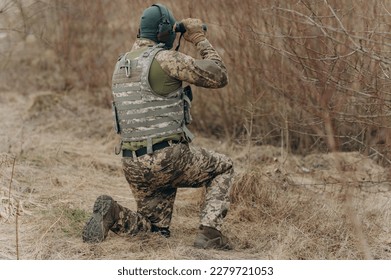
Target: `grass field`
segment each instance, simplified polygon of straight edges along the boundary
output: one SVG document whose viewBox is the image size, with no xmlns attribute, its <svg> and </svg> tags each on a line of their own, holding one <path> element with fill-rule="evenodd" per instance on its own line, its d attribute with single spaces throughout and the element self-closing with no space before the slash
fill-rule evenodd
<svg viewBox="0 0 391 280">
<path fill-rule="evenodd" d="M 64 0 L 30 1 L 2 0 L 0 4 L 0 228 L 0 259 L 356 259 L 391 259 L 391 187 L 390 150 L 391 132 L 389 77 L 390 28 L 391 6 L 387 1 L 221 1 L 165 1 L 178 20 L 188 17 L 200 17 L 208 26 L 208 37 L 227 64 L 230 79 L 228 87 L 219 90 L 193 89 L 195 98 L 192 129 L 197 136 L 194 144 L 229 155 L 235 163 L 235 182 L 231 197 L 232 204 L 223 229 L 235 245 L 232 251 L 199 250 L 192 247 L 198 224 L 198 215 L 203 190 L 180 190 L 175 205 L 171 238 L 167 239 L 151 234 L 122 238 L 111 233 L 106 241 L 97 245 L 84 244 L 81 239 L 81 230 L 91 211 L 94 200 L 99 194 L 109 194 L 122 204 L 135 209 L 135 203 L 121 170 L 120 158 L 113 153 L 117 139 L 112 127 L 110 104 L 111 96 L 110 87 L 112 70 L 118 54 L 129 49 L 136 36 L 140 14 L 152 1 L 84 1 Z M 182 41 L 181 51 L 197 56 L 193 47 Z"/>
</svg>

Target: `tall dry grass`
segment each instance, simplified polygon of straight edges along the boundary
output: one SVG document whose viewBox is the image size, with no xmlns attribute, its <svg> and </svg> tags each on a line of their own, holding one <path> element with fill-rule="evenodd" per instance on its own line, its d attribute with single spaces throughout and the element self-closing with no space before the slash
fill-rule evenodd
<svg viewBox="0 0 391 280">
<path fill-rule="evenodd" d="M 355 150 L 371 154 L 384 164 L 390 164 L 390 105 L 391 95 L 389 90 L 390 70 L 390 30 L 391 4 L 386 1 L 368 1 L 364 3 L 346 0 L 298 1 L 175 1 L 164 1 L 172 10 L 177 19 L 188 17 L 200 17 L 209 27 L 208 37 L 226 62 L 230 76 L 230 83 L 225 89 L 216 90 L 195 89 L 194 128 L 204 135 L 211 135 L 241 143 L 282 145 L 288 150 L 301 153 L 336 150 L 350 151 Z M 24 67 L 11 67 L 4 59 L 0 67 L 13 78 L 6 81 L 11 87 L 15 86 L 12 81 L 18 80 L 23 88 L 45 87 L 58 90 L 87 89 L 103 105 L 109 103 L 112 68 L 119 53 L 127 51 L 131 46 L 137 32 L 140 13 L 154 1 L 67 1 L 62 0 L 42 1 L 27 1 L 3 0 L 1 17 L 4 26 L 0 31 L 9 33 L 10 38 L 35 36 L 39 46 L 30 58 L 15 52 L 13 63 L 23 63 Z M 193 46 L 182 44 L 183 51 L 196 55 Z M 34 78 L 24 77 L 26 73 L 37 73 Z"/>
<path fill-rule="evenodd" d="M 232 192 L 232 210 L 227 218 L 226 230 L 237 245 L 236 252 L 248 252 L 258 257 L 284 259 L 341 259 L 390 258 L 389 221 L 388 199 L 381 205 L 373 202 L 370 197 L 360 198 L 362 185 L 378 186 L 382 183 L 372 178 L 364 182 L 359 178 L 345 176 L 345 172 L 357 165 L 347 166 L 339 155 L 332 163 L 336 167 L 327 171 L 341 174 L 336 178 L 330 174 L 318 176 L 325 182 L 310 181 L 307 177 L 325 167 L 317 163 L 308 170 L 294 164 L 288 168 L 298 174 L 283 173 L 288 152 L 304 155 L 314 152 L 358 151 L 371 156 L 384 165 L 390 165 L 391 126 L 389 81 L 391 73 L 389 60 L 391 3 L 385 1 L 287 0 L 180 1 L 168 0 L 164 4 L 171 8 L 176 18 L 199 17 L 208 25 L 208 37 L 221 55 L 228 68 L 230 81 L 226 88 L 217 90 L 194 88 L 194 129 L 201 135 L 230 141 L 227 151 L 241 151 L 237 144 L 245 146 L 245 163 L 234 157 L 240 169 Z M 78 152 L 79 139 L 94 138 L 101 145 L 110 128 L 102 119 L 96 121 L 95 108 L 90 108 L 85 104 L 107 108 L 107 112 L 99 111 L 99 116 L 109 116 L 111 74 L 118 55 L 129 50 L 136 36 L 140 13 L 155 1 L 53 0 L 2 0 L 0 4 L 0 91 L 18 91 L 28 96 L 33 91 L 50 91 L 33 97 L 28 129 L 37 126 L 46 134 L 59 127 L 70 140 L 64 157 L 56 172 L 61 172 L 63 164 L 72 169 L 71 161 L 79 162 L 87 169 L 103 176 L 107 185 L 118 179 L 118 174 L 110 178 L 108 163 L 103 161 L 91 162 L 91 155 Z M 79 236 L 86 213 L 85 206 L 50 203 L 59 199 L 46 193 L 42 195 L 54 209 L 39 215 L 50 225 L 40 228 L 41 241 L 54 231 L 52 244 L 60 247 L 57 236 L 73 237 L 74 255 L 62 248 L 56 255 L 47 243 L 39 242 L 44 248 L 35 248 L 35 258 L 86 258 L 114 256 L 119 253 L 80 256 Z M 58 159 L 52 155 L 45 158 L 38 152 L 42 140 L 36 140 L 22 159 L 33 162 L 41 170 Z M 275 156 L 259 158 L 253 147 L 258 145 L 280 146 Z M 181 221 L 173 226 L 186 233 L 193 232 L 186 222 L 195 220 L 180 212 Z M 77 175 L 64 183 L 72 194 L 81 177 L 77 168 L 69 172 Z M 173 246 L 172 258 L 189 257 L 183 248 Z M 197 56 L 193 46 L 182 41 L 181 51 Z M 60 174 L 48 185 L 62 187 Z M 325 183 L 323 193 L 313 192 L 314 186 Z M 277 167 L 270 172 L 261 168 L 275 162 Z M 310 191 L 294 178 L 309 181 Z M 49 146 L 49 153 L 58 154 L 58 149 Z M 197 251 L 192 257 L 208 258 Z M 43 178 L 38 184 L 40 188 L 47 183 Z M 180 204 L 177 209 L 190 210 Z M 89 135 L 85 135 L 85 127 L 89 128 Z M 6 187 L 1 192 L 10 195 Z M 163 249 L 157 256 L 165 256 Z M 143 257 L 152 257 L 145 252 Z"/>
</svg>

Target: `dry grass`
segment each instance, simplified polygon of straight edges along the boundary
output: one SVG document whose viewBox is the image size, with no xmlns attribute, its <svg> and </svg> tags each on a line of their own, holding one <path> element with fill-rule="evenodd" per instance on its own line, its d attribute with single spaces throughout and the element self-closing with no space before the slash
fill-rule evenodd
<svg viewBox="0 0 391 280">
<path fill-rule="evenodd" d="M 199 136 L 195 143 L 228 154 L 235 161 L 236 179 L 232 193 L 232 206 L 223 228 L 235 245 L 233 252 L 205 251 L 192 248 L 202 190 L 181 190 L 175 205 L 171 239 L 163 239 L 155 235 L 122 238 L 113 234 L 100 245 L 89 245 L 81 242 L 81 230 L 96 197 L 101 194 L 109 194 L 126 206 L 134 208 L 135 204 L 121 171 L 120 159 L 112 152 L 117 140 L 112 128 L 109 104 L 111 71 L 118 54 L 129 49 L 136 34 L 139 15 L 152 1 L 112 1 L 103 5 L 103 1 L 19 1 L 0 1 L 0 129 L 0 243 L 0 259 L 94 259 L 391 259 L 390 156 L 389 29 L 390 5 L 384 1 L 365 2 L 347 1 L 259 1 L 246 0 L 238 1 L 166 1 L 178 19 L 189 16 L 200 17 L 208 24 L 210 40 L 225 60 L 231 77 L 229 86 L 220 90 L 195 89 L 194 128 Z M 183 50 L 195 55 L 193 47 L 182 43 Z"/>
<path fill-rule="evenodd" d="M 336 150 L 365 152 L 372 155 L 382 164 L 390 165 L 390 104 L 389 81 L 390 25 L 388 19 L 391 13 L 391 5 L 385 1 L 371 1 L 367 2 L 326 0 L 318 1 L 256 1 L 252 0 L 216 1 L 183 1 L 167 0 L 166 4 L 171 8 L 178 19 L 190 16 L 202 18 L 209 27 L 208 36 L 227 64 L 230 75 L 230 83 L 226 88 L 212 91 L 196 88 L 194 112 L 196 121 L 193 126 L 205 136 L 224 137 L 235 143 L 246 143 L 279 145 L 281 141 L 288 151 L 299 153 Z M 4 26 L 0 32 L 9 36 L 2 39 L 5 48 L 0 53 L 5 58 L 0 67 L 4 70 L 8 70 L 10 63 L 23 63 L 24 67 L 6 71 L 8 78 L 3 87 L 14 88 L 13 80 L 18 80 L 19 87 L 24 91 L 28 88 L 49 89 L 61 92 L 76 89 L 86 90 L 100 105 L 109 106 L 112 68 L 119 53 L 125 52 L 130 48 L 138 29 L 138 19 L 143 9 L 154 1 L 132 1 L 131 6 L 127 1 L 119 0 L 104 3 L 100 1 L 66 1 L 62 0 L 42 1 L 23 1 L 5 0 L 0 18 Z M 185 43 L 181 45 L 185 52 L 195 55 L 193 47 Z M 41 74 L 33 77 L 26 77 L 23 73 L 33 71 Z M 30 52 L 23 51 L 25 45 Z"/>
<path fill-rule="evenodd" d="M 281 153 L 281 149 L 270 146 L 260 146 L 244 147 L 200 138 L 194 143 L 229 154 L 234 159 L 237 172 L 235 184 L 232 193 L 232 206 L 223 229 L 236 246 L 233 252 L 203 251 L 191 247 L 198 226 L 197 219 L 202 190 L 180 190 L 174 212 L 171 239 L 164 239 L 155 235 L 141 235 L 134 238 L 125 238 L 110 234 L 108 240 L 98 245 L 82 244 L 80 233 L 96 197 L 104 193 L 110 194 L 122 204 L 134 209 L 135 204 L 121 171 L 120 160 L 112 151 L 116 140 L 111 131 L 110 110 L 90 105 L 84 95 L 65 96 L 58 102 L 58 94 L 45 92 L 28 98 L 22 95 L 15 99 L 13 93 L 3 94 L 4 101 L 1 110 L 5 126 L 15 120 L 7 118 L 8 110 L 23 116 L 17 124 L 24 126 L 24 134 L 29 136 L 29 140 L 19 144 L 11 141 L 10 152 L 4 152 L 1 169 L 2 179 L 2 196 L 8 197 L 8 189 L 12 168 L 11 152 L 17 157 L 11 194 L 13 200 L 21 201 L 22 209 L 19 218 L 19 254 L 21 259 L 238 259 L 362 259 L 368 257 L 383 259 L 390 259 L 390 209 L 389 204 L 390 186 L 385 169 L 359 153 L 339 154 L 344 163 L 344 171 L 337 172 L 337 160 L 333 154 L 301 157 Z M 0 223 L 3 232 L 1 258 L 6 259 L 16 258 L 15 237 L 15 214 Z M 364 252 L 357 231 L 357 220 L 367 245 Z M 346 194 L 347 189 L 351 190 L 349 201 Z M 90 117 L 100 115 L 100 121 Z M 88 131 L 90 136 L 86 136 L 82 131 Z"/>
</svg>

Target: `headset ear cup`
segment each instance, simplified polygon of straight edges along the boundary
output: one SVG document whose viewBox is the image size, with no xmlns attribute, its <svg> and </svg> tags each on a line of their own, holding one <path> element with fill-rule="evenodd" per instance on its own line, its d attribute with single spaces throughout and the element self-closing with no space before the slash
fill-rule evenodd
<svg viewBox="0 0 391 280">
<path fill-rule="evenodd" d="M 168 41 L 170 33 L 169 31 L 163 31 L 165 32 L 160 32 L 157 36 L 157 38 L 159 41 L 164 43 Z"/>
<path fill-rule="evenodd" d="M 154 4 L 151 6 L 157 6 L 159 10 L 161 15 L 160 22 L 157 29 L 157 40 L 162 43 L 165 43 L 169 41 L 172 34 L 174 33 L 173 28 L 173 23 L 170 23 L 169 16 L 169 12 L 167 8 L 159 4 Z"/>
<path fill-rule="evenodd" d="M 173 32 L 172 29 L 173 28 L 169 21 L 167 19 L 163 19 L 161 23 L 158 25 L 158 29 L 157 38 L 159 41 L 164 43 L 165 42 L 169 39 L 169 35 Z"/>
</svg>

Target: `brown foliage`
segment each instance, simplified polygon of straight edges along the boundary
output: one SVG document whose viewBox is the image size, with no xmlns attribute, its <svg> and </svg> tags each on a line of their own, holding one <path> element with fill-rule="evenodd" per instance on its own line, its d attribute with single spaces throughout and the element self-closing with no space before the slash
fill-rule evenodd
<svg viewBox="0 0 391 280">
<path fill-rule="evenodd" d="M 374 145 L 374 134 L 379 135 L 378 131 L 390 132 L 390 94 L 388 90 L 390 74 L 390 26 L 391 7 L 388 2 L 380 1 L 361 3 L 354 1 L 236 1 L 170 1 L 164 3 L 172 9 L 177 19 L 188 17 L 200 17 L 208 26 L 208 37 L 222 56 L 229 69 L 230 83 L 226 88 L 219 90 L 196 89 L 194 112 L 196 119 L 194 127 L 205 135 L 212 135 L 243 143 L 282 145 L 293 152 L 306 153 L 316 150 L 323 151 L 338 150 L 349 151 L 356 150 L 373 154 L 385 164 L 389 164 L 390 138 L 384 138 L 382 148 Z M 87 89 L 91 95 L 101 92 L 99 101 L 104 105 L 109 103 L 110 95 L 111 72 L 117 56 L 129 49 L 137 33 L 140 14 L 152 1 L 91 1 L 15 1 L 8 2 L 0 19 L 8 25 L 0 32 L 8 31 L 11 35 L 20 34 L 25 38 L 32 34 L 39 39 L 40 45 L 32 57 L 23 56 L 16 52 L 15 63 L 25 63 L 23 69 L 10 69 L 4 65 L 0 66 L 13 71 L 10 75 L 16 80 L 21 79 L 21 87 L 44 87 L 58 90 Z M 26 72 L 37 71 L 36 79 L 25 79 L 22 74 Z M 193 47 L 182 43 L 182 50 L 196 56 Z M 18 20 L 7 19 L 7 14 L 18 14 Z"/>
</svg>

